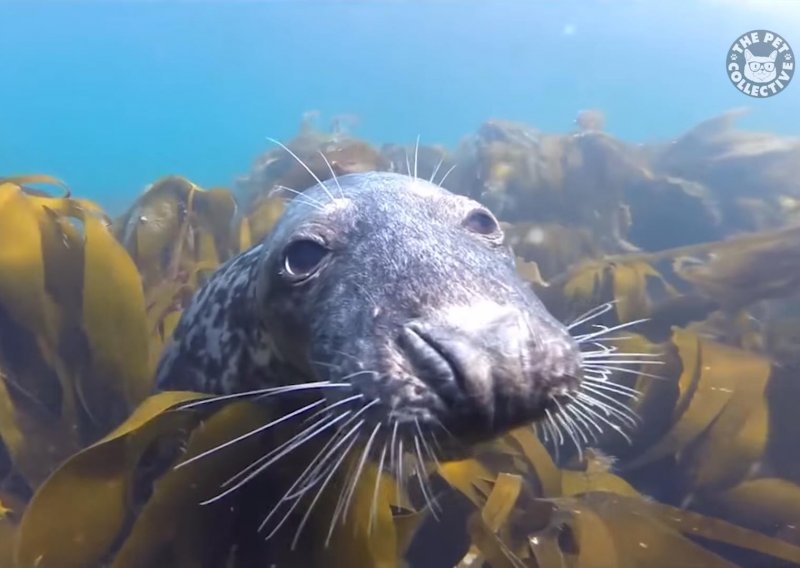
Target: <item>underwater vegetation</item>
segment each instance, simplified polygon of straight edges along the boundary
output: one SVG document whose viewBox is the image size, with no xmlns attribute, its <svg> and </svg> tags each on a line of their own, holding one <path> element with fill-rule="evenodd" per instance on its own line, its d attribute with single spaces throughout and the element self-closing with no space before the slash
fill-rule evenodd
<svg viewBox="0 0 800 568">
<path fill-rule="evenodd" d="M 325 133 L 308 118 L 287 146 L 311 171 L 282 149 L 269 150 L 233 190 L 201 187 L 180 176 L 157 179 L 119 219 L 110 220 L 97 204 L 73 197 L 61 181 L 43 175 L 0 177 L 0 566 L 32 567 L 259 566 L 452 566 L 469 567 L 790 566 L 800 564 L 800 431 L 796 410 L 800 397 L 800 141 L 736 129 L 737 110 L 708 120 L 670 143 L 634 147 L 603 132 L 603 114 L 590 110 L 579 115 L 574 133 L 552 134 L 507 121 L 489 120 L 456 148 L 389 144 L 377 148 L 337 127 Z M 426 464 L 434 505 L 426 507 L 425 484 L 400 483 L 369 462 L 353 484 L 338 478 L 313 509 L 299 547 L 291 529 L 266 542 L 256 528 L 308 461 L 292 453 L 277 470 L 221 500 L 214 497 L 268 448 L 280 447 L 292 425 L 206 453 L 268 421 L 274 408 L 244 400 L 200 404 L 208 395 L 190 392 L 154 392 L 153 373 L 159 354 L 193 293 L 221 263 L 265 236 L 295 192 L 334 175 L 373 170 L 413 172 L 489 205 L 502 221 L 520 271 L 554 314 L 573 325 L 575 337 L 589 346 L 600 333 L 596 348 L 606 355 L 635 352 L 636 358 L 607 369 L 603 420 L 577 411 L 562 420 L 520 429 L 479 448 L 470 460 Z M 340 492 L 353 493 L 342 524 L 331 524 Z"/>
</svg>

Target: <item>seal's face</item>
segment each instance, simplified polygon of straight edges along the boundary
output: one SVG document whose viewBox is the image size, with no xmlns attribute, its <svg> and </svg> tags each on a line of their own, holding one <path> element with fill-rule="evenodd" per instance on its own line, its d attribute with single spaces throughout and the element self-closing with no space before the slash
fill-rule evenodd
<svg viewBox="0 0 800 568">
<path fill-rule="evenodd" d="M 316 379 L 350 383 L 366 409 L 361 416 L 374 432 L 383 423 L 385 434 L 410 429 L 447 432 L 439 440 L 442 457 L 457 456 L 467 447 L 538 419 L 579 387 L 580 359 L 578 347 L 565 328 L 551 316 L 515 270 L 513 257 L 503 243 L 503 235 L 494 216 L 478 203 L 421 180 L 395 174 L 352 174 L 338 179 L 341 188 L 328 182 L 327 191 L 317 185 L 292 202 L 265 245 L 268 249 L 259 268 L 258 296 L 266 325 L 275 330 L 276 349 L 286 362 Z M 354 393 L 332 389 L 340 399 Z"/>
</svg>

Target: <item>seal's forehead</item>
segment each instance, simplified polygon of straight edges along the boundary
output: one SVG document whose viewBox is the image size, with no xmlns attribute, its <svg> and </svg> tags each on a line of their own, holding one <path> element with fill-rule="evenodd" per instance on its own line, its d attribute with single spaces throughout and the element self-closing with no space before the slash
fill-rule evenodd
<svg viewBox="0 0 800 568">
<path fill-rule="evenodd" d="M 380 224 L 391 219 L 400 220 L 423 215 L 431 218 L 448 217 L 465 207 L 469 199 L 455 194 L 429 181 L 391 172 L 369 172 L 342 176 L 311 187 L 294 199 L 287 208 L 279 224 L 282 229 L 276 232 L 280 234 L 307 223 L 336 223 L 340 229 L 360 219 Z M 447 206 L 442 207 L 442 201 L 453 201 Z"/>
</svg>

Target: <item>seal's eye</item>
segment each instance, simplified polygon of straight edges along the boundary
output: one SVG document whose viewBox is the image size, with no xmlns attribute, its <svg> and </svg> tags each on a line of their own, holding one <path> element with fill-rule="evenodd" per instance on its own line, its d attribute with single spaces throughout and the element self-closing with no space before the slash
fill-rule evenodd
<svg viewBox="0 0 800 568">
<path fill-rule="evenodd" d="M 313 240 L 307 239 L 303 239 L 292 242 L 288 245 L 285 251 L 284 270 L 287 276 L 295 280 L 301 280 L 307 278 L 315 272 L 329 252 L 323 245 Z"/>
<path fill-rule="evenodd" d="M 481 209 L 475 209 L 467 215 L 464 221 L 464 226 L 469 230 L 482 235 L 491 235 L 499 231 L 499 225 L 493 216 L 488 211 Z"/>
</svg>

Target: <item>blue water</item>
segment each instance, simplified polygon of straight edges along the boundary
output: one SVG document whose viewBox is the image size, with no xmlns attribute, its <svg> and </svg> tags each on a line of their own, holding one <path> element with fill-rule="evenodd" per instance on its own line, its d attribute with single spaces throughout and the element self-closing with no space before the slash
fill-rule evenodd
<svg viewBox="0 0 800 568">
<path fill-rule="evenodd" d="M 287 1 L 255 2 L 0 2 L 0 174 L 43 172 L 62 177 L 82 196 L 93 198 L 117 213 L 148 183 L 167 173 L 184 174 L 203 186 L 230 184 L 235 175 L 247 172 L 254 157 L 269 147 L 264 137 L 287 138 L 295 132 L 302 112 L 317 108 L 326 117 L 346 112 L 361 117 L 356 133 L 376 142 L 411 142 L 419 134 L 424 142 L 454 144 L 490 116 L 521 120 L 546 130 L 567 131 L 579 109 L 596 108 L 606 111 L 608 130 L 623 138 L 641 141 L 673 137 L 697 122 L 726 109 L 745 105 L 754 108 L 743 125 L 792 134 L 800 132 L 800 78 L 780 95 L 759 101 L 740 94 L 724 73 L 725 54 L 733 40 L 749 29 L 770 28 L 786 37 L 800 53 L 800 2 L 743 0 L 573 2 L 509 1 Z"/>
</svg>

